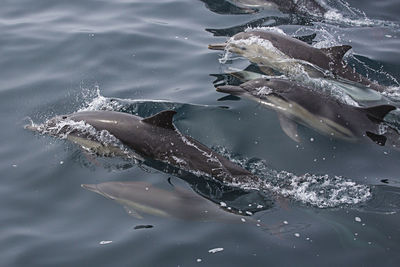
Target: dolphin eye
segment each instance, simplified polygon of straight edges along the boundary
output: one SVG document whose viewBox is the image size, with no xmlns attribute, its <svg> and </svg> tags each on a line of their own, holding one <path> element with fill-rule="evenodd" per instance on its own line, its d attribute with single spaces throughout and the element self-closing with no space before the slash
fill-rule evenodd
<svg viewBox="0 0 400 267">
<path fill-rule="evenodd" d="M 65 116 L 62 116 L 62 119 L 67 119 L 67 116 L 63 115 Z"/>
<path fill-rule="evenodd" d="M 245 47 L 241 47 L 239 48 L 243 51 L 247 50 L 247 48 Z"/>
</svg>

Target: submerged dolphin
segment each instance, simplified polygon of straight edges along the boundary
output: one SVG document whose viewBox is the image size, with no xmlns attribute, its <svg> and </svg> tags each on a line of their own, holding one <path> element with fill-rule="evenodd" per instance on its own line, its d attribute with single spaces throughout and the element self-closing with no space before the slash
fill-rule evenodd
<svg viewBox="0 0 400 267">
<path fill-rule="evenodd" d="M 341 103 L 322 93 L 306 87 L 297 84 L 291 81 L 282 79 L 266 79 L 260 78 L 244 83 L 239 86 L 221 86 L 217 87 L 217 91 L 240 96 L 240 95 L 247 96 L 277 111 L 282 128 L 285 133 L 294 140 L 298 142 L 301 141 L 297 132 L 297 123 L 304 125 L 326 135 L 351 141 L 360 139 L 366 136 L 380 145 L 385 145 L 387 138 L 386 133 L 382 133 L 380 125 L 387 113 L 397 108 L 391 105 L 384 105 L 365 108 L 356 107 Z M 387 132 L 387 134 L 394 134 L 394 132 Z"/>
<path fill-rule="evenodd" d="M 137 218 L 141 219 L 143 214 L 149 214 L 155 216 L 185 220 L 200 221 L 211 221 L 236 218 L 239 221 L 237 216 L 227 212 L 233 212 L 223 205 L 220 206 L 205 198 L 191 191 L 176 186 L 172 191 L 160 189 L 145 182 L 106 182 L 98 184 L 82 184 L 82 187 L 102 195 L 107 198 L 115 201 L 124 206 L 128 213 Z"/>
<path fill-rule="evenodd" d="M 242 55 L 250 60 L 250 61 L 259 65 L 260 69 L 267 73 L 271 73 L 271 70 L 278 71 L 292 78 L 297 76 L 305 71 L 312 77 L 330 77 L 339 78 L 352 83 L 358 83 L 380 92 L 385 91 L 386 87 L 378 84 L 361 75 L 343 61 L 343 56 L 352 46 L 345 45 L 319 49 L 297 39 L 278 32 L 266 31 L 249 31 L 239 33 L 235 35 L 226 43 L 220 44 L 209 45 L 209 49 L 220 50 L 224 50 Z"/>
<path fill-rule="evenodd" d="M 92 138 L 93 134 L 88 134 L 87 130 L 82 133 L 78 127 L 67 127 L 68 125 L 80 123 L 94 127 L 95 131 L 102 133 L 106 131 L 116 138 L 126 146 L 132 149 L 141 158 L 154 160 L 163 162 L 198 175 L 205 175 L 210 176 L 222 182 L 234 184 L 244 181 L 250 181 L 259 179 L 248 171 L 233 163 L 204 145 L 190 137 L 182 134 L 174 127 L 172 120 L 176 112 L 172 110 L 167 110 L 146 118 L 142 118 L 137 116 L 121 112 L 107 111 L 88 111 L 73 113 L 69 115 L 58 116 L 51 119 L 43 125 L 37 126 L 28 125 L 26 128 L 44 133 L 48 133 L 57 136 L 65 135 L 77 143 L 89 148 L 105 146 Z M 111 151 L 118 150 L 118 147 L 111 146 Z"/>
<path fill-rule="evenodd" d="M 252 212 L 243 212 L 233 209 L 221 201 L 219 205 L 189 190 L 179 187 L 174 186 L 174 190 L 165 190 L 144 182 L 106 182 L 98 184 L 81 184 L 83 188 L 99 194 L 120 204 L 124 207 L 128 214 L 141 220 L 145 214 L 159 217 L 175 219 L 187 221 L 229 223 L 244 223 L 248 225 L 254 226 L 263 231 L 269 233 L 282 239 L 283 235 L 309 226 L 302 223 L 289 225 L 279 222 L 272 225 L 263 223 L 260 219 L 255 219 Z M 153 225 L 139 225 L 133 229 L 147 228 L 151 228 Z"/>
</svg>

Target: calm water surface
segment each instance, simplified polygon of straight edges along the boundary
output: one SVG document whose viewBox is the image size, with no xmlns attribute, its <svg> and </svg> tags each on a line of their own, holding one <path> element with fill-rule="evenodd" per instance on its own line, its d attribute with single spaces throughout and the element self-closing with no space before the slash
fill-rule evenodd
<svg viewBox="0 0 400 267">
<path fill-rule="evenodd" d="M 337 13 L 329 19 L 290 16 L 275 9 L 265 10 L 252 14 L 232 14 L 229 4 L 222 1 L 163 1 L 159 0 L 79 1 L 13 1 L 3 0 L 0 11 L 0 108 L 1 112 L 0 181 L 0 250 L 2 266 L 267 266 L 315 266 L 344 264 L 348 266 L 397 266 L 400 259 L 400 176 L 400 151 L 370 143 L 349 143 L 326 138 L 303 126 L 299 131 L 306 141 L 298 146 L 282 132 L 275 113 L 245 99 L 235 101 L 216 91 L 213 83 L 232 63 L 220 64 L 221 53 L 207 49 L 207 44 L 222 42 L 229 36 L 250 26 L 276 26 L 292 36 L 316 33 L 316 45 L 352 44 L 354 50 L 345 58 L 360 71 L 383 84 L 395 88 L 386 95 L 395 101 L 399 101 L 400 59 L 399 2 L 394 0 L 372 1 L 325 2 Z M 265 179 L 271 190 L 264 192 L 238 190 L 211 183 L 204 179 L 162 171 L 117 158 L 93 158 L 69 142 L 31 133 L 22 127 L 30 121 L 41 122 L 55 115 L 73 112 L 83 108 L 109 109 L 147 116 L 168 108 L 177 110 L 175 124 L 179 130 L 214 148 Z M 81 188 L 81 184 L 114 181 L 145 181 L 172 192 L 168 177 L 172 184 L 203 194 L 217 203 L 223 202 L 241 210 L 256 211 L 250 220 L 261 220 L 263 227 L 241 221 L 241 215 L 233 223 L 185 221 L 148 216 L 141 220 L 128 215 L 119 204 Z M 154 225 L 154 228 L 134 230 L 135 225 Z M 242 60 L 231 67 L 247 67 L 248 61 Z M 215 247 L 224 249 L 215 253 L 208 252 Z M 332 190 L 322 192 L 328 183 Z"/>
</svg>

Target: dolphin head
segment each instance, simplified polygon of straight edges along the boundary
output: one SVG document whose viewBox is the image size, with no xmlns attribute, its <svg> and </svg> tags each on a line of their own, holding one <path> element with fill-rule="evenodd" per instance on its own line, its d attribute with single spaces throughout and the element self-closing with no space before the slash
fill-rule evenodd
<svg viewBox="0 0 400 267">
<path fill-rule="evenodd" d="M 33 124 L 33 123 L 25 125 L 24 128 L 29 130 L 43 134 L 56 135 L 61 135 L 68 131 L 66 125 L 61 123 L 64 121 L 68 118 L 68 115 L 59 115 L 46 120 L 44 123 L 40 124 Z"/>
<path fill-rule="evenodd" d="M 211 44 L 208 47 L 209 49 L 214 50 L 226 50 L 230 52 L 242 55 L 244 55 L 247 50 L 251 48 L 249 48 L 249 42 L 243 41 L 252 36 L 245 32 L 242 32 L 235 35 L 226 42 L 225 43 Z"/>
<path fill-rule="evenodd" d="M 257 64 L 260 66 L 265 66 L 277 68 L 281 65 L 282 60 L 287 59 L 287 55 L 281 51 L 278 47 L 275 46 L 277 33 L 270 32 L 250 31 L 248 32 L 242 32 L 235 35 L 229 39 L 226 43 L 220 44 L 215 44 L 209 45 L 209 49 L 218 50 L 224 50 L 244 57 L 248 59 L 252 62 Z"/>
</svg>

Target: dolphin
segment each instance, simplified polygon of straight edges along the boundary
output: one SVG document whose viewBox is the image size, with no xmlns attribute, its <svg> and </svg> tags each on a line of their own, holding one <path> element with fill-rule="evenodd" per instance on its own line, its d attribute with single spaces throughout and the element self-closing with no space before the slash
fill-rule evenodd
<svg viewBox="0 0 400 267">
<path fill-rule="evenodd" d="M 99 145 L 99 140 L 91 138 L 98 132 L 103 136 L 105 131 L 124 145 L 133 150 L 139 159 L 144 160 L 148 159 L 162 162 L 197 175 L 201 175 L 210 176 L 223 183 L 234 184 L 246 181 L 247 182 L 260 179 L 248 171 L 230 161 L 194 139 L 179 132 L 173 124 L 173 117 L 177 111 L 170 110 L 166 110 L 149 117 L 145 118 L 121 112 L 109 111 L 88 111 L 78 112 L 67 115 L 57 116 L 47 121 L 45 124 L 37 126 L 27 125 L 28 129 L 57 136 L 66 136 L 78 143 L 91 147 L 96 146 L 97 148 L 105 145 Z M 119 146 L 112 146 L 111 151 L 118 151 Z M 81 126 L 89 126 L 95 128 L 90 130 Z M 79 127 L 74 127 L 74 125 L 79 125 Z M 110 138 L 109 136 L 106 143 Z"/>
<path fill-rule="evenodd" d="M 328 11 L 321 4 L 314 0 L 221 0 L 217 1 L 207 0 L 201 0 L 206 4 L 207 8 L 214 12 L 222 14 L 248 14 L 257 12 L 264 9 L 278 9 L 282 12 L 292 14 L 303 15 L 322 16 Z"/>
<path fill-rule="evenodd" d="M 300 142 L 300 138 L 297 132 L 297 125 L 298 123 L 315 130 L 326 135 L 349 141 L 355 141 L 361 138 L 367 137 L 379 145 L 385 145 L 387 138 L 386 133 L 382 133 L 382 128 L 381 124 L 385 116 L 391 111 L 397 108 L 391 105 L 383 105 L 366 108 L 357 107 L 338 102 L 327 95 L 296 83 L 292 81 L 278 78 L 272 79 L 260 78 L 243 83 L 239 86 L 233 86 L 229 85 L 217 87 L 217 91 L 238 96 L 246 96 L 276 111 L 283 130 L 290 138 L 297 142 Z"/>
<path fill-rule="evenodd" d="M 226 50 L 243 56 L 247 58 L 252 62 L 259 65 L 260 69 L 268 74 L 272 71 L 278 71 L 293 79 L 306 72 L 310 77 L 321 77 L 338 79 L 344 82 L 360 84 L 367 87 L 380 92 L 385 91 L 386 87 L 378 84 L 361 75 L 343 61 L 343 57 L 347 51 L 352 47 L 348 45 L 344 45 L 318 49 L 308 44 L 297 39 L 278 32 L 254 30 L 255 31 L 242 32 L 235 35 L 225 43 L 221 44 L 213 44 L 209 45 L 209 49 L 220 50 Z"/>
<path fill-rule="evenodd" d="M 107 182 L 98 184 L 82 184 L 81 186 L 86 189 L 102 195 L 107 198 L 115 201 L 124 206 L 128 214 L 141 220 L 144 214 L 167 218 L 174 218 L 182 220 L 197 221 L 213 221 L 228 218 L 239 218 L 231 212 L 235 212 L 223 204 L 219 205 L 191 191 L 175 186 L 173 190 L 164 190 L 145 182 Z"/>
<path fill-rule="evenodd" d="M 184 188 L 175 186 L 173 190 L 165 190 L 157 187 L 146 182 L 108 182 L 97 184 L 82 184 L 81 187 L 99 194 L 122 205 L 129 215 L 139 219 L 143 219 L 145 215 L 195 222 L 242 223 L 256 227 L 261 230 L 283 239 L 283 234 L 289 233 L 309 226 L 301 224 L 286 225 L 285 223 L 276 223 L 272 225 L 263 223 L 260 219 L 255 218 L 253 213 L 248 211 L 244 212 L 227 206 L 225 202 L 216 203 L 193 192 Z M 152 225 L 138 225 L 133 229 L 152 228 Z"/>
<path fill-rule="evenodd" d="M 257 10 L 262 9 L 278 8 L 281 12 L 293 14 L 304 15 L 322 16 L 328 11 L 320 4 L 314 0 L 231 0 L 231 2 L 240 7 L 247 8 L 253 8 Z"/>
</svg>

